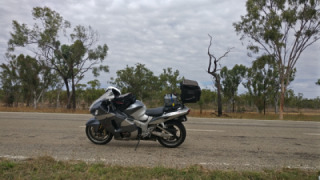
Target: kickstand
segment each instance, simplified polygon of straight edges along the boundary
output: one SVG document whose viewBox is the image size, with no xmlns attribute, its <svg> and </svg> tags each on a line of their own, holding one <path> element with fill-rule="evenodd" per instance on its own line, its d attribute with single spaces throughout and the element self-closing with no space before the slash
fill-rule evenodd
<svg viewBox="0 0 320 180">
<path fill-rule="evenodd" d="M 138 142 L 135 147 L 135 151 L 136 151 L 138 146 L 140 142 L 140 137 L 139 135 Z"/>
</svg>

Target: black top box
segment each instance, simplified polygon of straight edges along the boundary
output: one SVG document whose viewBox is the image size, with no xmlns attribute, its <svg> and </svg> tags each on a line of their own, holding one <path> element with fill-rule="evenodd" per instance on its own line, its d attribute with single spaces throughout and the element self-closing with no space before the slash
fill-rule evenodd
<svg viewBox="0 0 320 180">
<path fill-rule="evenodd" d="M 195 103 L 200 100 L 201 92 L 201 90 L 197 82 L 192 80 L 185 79 L 181 82 L 180 86 L 181 92 L 181 99 L 182 103 Z"/>
</svg>

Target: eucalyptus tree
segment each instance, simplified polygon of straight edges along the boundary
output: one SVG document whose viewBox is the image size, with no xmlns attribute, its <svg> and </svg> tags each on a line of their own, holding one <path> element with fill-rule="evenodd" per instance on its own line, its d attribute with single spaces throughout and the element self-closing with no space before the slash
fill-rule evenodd
<svg viewBox="0 0 320 180">
<path fill-rule="evenodd" d="M 254 60 L 251 66 L 248 70 L 247 77 L 247 81 L 243 85 L 247 88 L 249 93 L 251 96 L 253 101 L 257 108 L 260 113 L 264 110 L 265 115 L 266 104 L 273 102 L 276 108 L 275 108 L 277 113 L 278 100 L 279 98 L 280 84 L 279 71 L 276 60 L 273 56 L 268 55 L 264 55 Z M 294 68 L 290 75 L 288 82 L 290 83 L 294 78 L 296 70 Z"/>
<path fill-rule="evenodd" d="M 248 50 L 254 53 L 258 53 L 261 51 L 274 57 L 278 65 L 281 94 L 280 92 L 280 111 L 279 118 L 283 120 L 283 110 L 285 93 L 289 84 L 290 76 L 295 67 L 297 62 L 304 51 L 320 39 L 320 21 L 319 0 L 251 0 L 247 0 L 246 7 L 247 13 L 245 16 L 241 16 L 241 21 L 233 24 L 237 33 L 241 35 L 241 41 L 248 37 Z"/>
<path fill-rule="evenodd" d="M 163 95 L 169 93 L 178 93 L 180 92 L 179 87 L 179 83 L 181 82 L 183 78 L 181 77 L 180 76 L 179 70 L 177 70 L 173 71 L 172 68 L 168 67 L 170 68 L 164 69 L 163 68 L 163 72 L 159 75 L 159 86 L 161 87 L 161 91 L 165 94 L 161 94 Z"/>
<path fill-rule="evenodd" d="M 272 99 L 278 99 L 277 96 L 280 88 L 279 84 L 278 69 L 276 63 L 276 62 L 272 56 L 265 55 L 267 56 L 262 56 L 253 61 L 252 65 L 248 70 L 247 77 L 247 81 L 243 84 L 248 90 L 253 102 L 257 108 L 260 113 L 264 110 L 264 115 L 265 113 L 266 104 Z M 276 105 L 278 101 L 276 100 Z"/>
<path fill-rule="evenodd" d="M 56 78 L 55 73 L 49 68 L 44 65 L 42 61 L 38 61 L 34 58 L 20 54 L 18 57 L 12 56 L 13 59 L 9 61 L 9 63 L 1 65 L 2 72 L 1 73 L 1 79 L 3 86 L 7 93 L 11 94 L 17 102 L 22 95 L 23 100 L 27 103 L 28 107 L 32 100 L 34 108 L 37 108 L 37 105 L 40 99 L 51 84 L 55 82 Z"/>
<path fill-rule="evenodd" d="M 236 64 L 232 69 L 228 70 L 228 69 L 226 66 L 221 69 L 220 74 L 222 81 L 223 89 L 222 89 L 224 96 L 231 100 L 232 104 L 233 112 L 235 112 L 235 99 L 237 95 L 238 88 L 239 86 L 246 74 L 247 69 L 244 65 L 240 65 Z"/>
<path fill-rule="evenodd" d="M 144 64 L 137 63 L 134 67 L 130 67 L 127 65 L 125 69 L 119 70 L 116 72 L 117 76 L 115 79 L 111 79 L 111 84 L 113 84 L 120 88 L 123 93 L 128 92 L 130 92 L 137 96 L 137 98 L 144 100 L 152 95 L 152 92 L 159 90 L 158 81 L 158 77 L 155 76 L 152 71 L 147 68 L 146 68 Z"/>
<path fill-rule="evenodd" d="M 13 105 L 15 101 L 18 102 L 19 98 L 19 97 L 22 93 L 21 92 L 21 82 L 19 78 L 17 73 L 16 68 L 17 61 L 15 56 L 11 56 L 10 58 L 12 58 L 7 64 L 3 63 L 0 66 L 1 69 L 0 74 L 0 79 L 2 87 L 4 99 L 4 103 L 5 102 L 7 106 L 13 106 Z"/>
<path fill-rule="evenodd" d="M 20 80 L 22 89 L 24 94 L 24 98 L 27 100 L 27 104 L 29 104 L 30 99 L 28 98 L 32 98 L 33 102 L 33 106 L 36 110 L 39 100 L 43 97 L 43 95 L 45 92 L 49 87 L 56 79 L 57 78 L 55 74 L 51 69 L 44 65 L 45 64 L 41 61 L 37 61 L 36 59 L 29 56 L 25 56 L 21 54 L 21 55 L 18 56 L 17 61 L 16 67 L 18 76 Z"/>
<path fill-rule="evenodd" d="M 77 83 L 84 77 L 85 73 L 91 70 L 95 76 L 99 76 L 99 71 L 103 71 L 108 72 L 108 67 L 103 65 L 102 64 L 107 54 L 108 48 L 106 44 L 96 46 L 98 39 L 98 33 L 90 27 L 86 27 L 79 25 L 73 28 L 72 32 L 68 34 L 68 31 L 71 27 L 71 23 L 63 19 L 61 15 L 47 7 L 34 7 L 32 13 L 33 19 L 35 20 L 35 24 L 31 27 L 25 24 L 21 24 L 13 19 L 13 31 L 10 39 L 8 42 L 8 49 L 10 52 L 14 51 L 16 47 L 27 47 L 36 55 L 38 60 L 43 60 L 49 68 L 56 70 L 64 82 L 67 90 L 68 102 L 66 107 L 71 108 L 71 98 L 73 103 L 73 108 L 76 108 L 76 103 L 75 99 L 76 93 L 75 88 Z M 67 41 L 67 39 L 72 42 L 69 44 L 65 44 L 61 45 L 61 42 Z M 71 83 L 72 93 L 70 93 L 69 87 Z M 59 36 L 63 34 L 63 38 Z"/>
</svg>

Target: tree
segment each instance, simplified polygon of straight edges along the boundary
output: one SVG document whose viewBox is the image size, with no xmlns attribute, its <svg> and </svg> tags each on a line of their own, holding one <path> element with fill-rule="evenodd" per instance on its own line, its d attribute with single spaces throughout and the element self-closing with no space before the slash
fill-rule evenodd
<svg viewBox="0 0 320 180">
<path fill-rule="evenodd" d="M 200 114 L 202 114 L 203 107 L 209 106 L 210 105 L 212 106 L 214 101 L 215 101 L 217 96 L 216 92 L 214 92 L 209 89 L 202 89 L 201 92 L 201 96 L 199 101 L 197 102 L 200 108 Z"/>
<path fill-rule="evenodd" d="M 315 83 L 316 85 L 320 85 L 320 79 L 317 79 L 319 80 Z"/>
<path fill-rule="evenodd" d="M 86 83 L 89 84 L 91 87 L 91 89 L 95 89 L 100 87 L 101 85 L 100 81 L 96 79 L 95 80 L 89 81 Z"/>
<path fill-rule="evenodd" d="M 13 60 L 10 60 L 8 64 L 1 64 L 2 72 L 2 79 L 1 77 L 4 87 L 2 88 L 6 89 L 8 94 L 18 101 L 21 94 L 24 101 L 28 107 L 32 99 L 34 108 L 37 108 L 37 104 L 44 93 L 48 88 L 56 79 L 55 73 L 54 73 L 48 68 L 44 65 L 42 61 L 38 61 L 34 58 L 20 54 L 18 57 L 12 56 Z"/>
<path fill-rule="evenodd" d="M 36 110 L 38 102 L 48 88 L 56 79 L 55 73 L 53 73 L 51 69 L 44 65 L 43 61 L 37 61 L 36 59 L 29 56 L 25 56 L 21 54 L 17 59 L 17 63 L 16 66 L 18 77 L 20 80 L 22 89 L 24 92 L 24 97 L 27 101 L 27 105 L 29 105 L 29 98 L 33 98 L 33 106 Z"/>
<path fill-rule="evenodd" d="M 67 31 L 71 26 L 70 22 L 66 21 L 56 12 L 47 7 L 42 8 L 40 7 L 34 7 L 32 13 L 33 17 L 36 22 L 32 28 L 28 28 L 26 24 L 20 24 L 14 20 L 13 23 L 13 33 L 11 33 L 11 38 L 8 43 L 8 49 L 10 52 L 14 51 L 15 47 L 23 47 L 27 46 L 37 55 L 39 60 L 44 60 L 47 66 L 56 71 L 64 81 L 67 91 L 68 100 L 67 107 L 71 109 L 71 98 L 72 100 L 74 110 L 76 107 L 76 93 L 75 88 L 78 82 L 83 78 L 85 73 L 91 70 L 95 76 L 98 76 L 100 71 L 108 72 L 108 67 L 102 65 L 102 63 L 107 54 L 108 48 L 106 44 L 95 47 L 95 45 L 98 40 L 98 34 L 90 26 L 87 28 L 83 26 L 79 25 L 74 28 L 72 33 L 67 36 Z M 61 45 L 60 38 L 60 34 L 63 34 L 72 41 L 71 45 L 66 45 L 68 44 Z M 70 93 L 69 86 L 71 82 L 72 93 Z"/>
<path fill-rule="evenodd" d="M 255 60 L 252 64 L 248 71 L 247 78 L 247 82 L 243 84 L 247 89 L 253 100 L 257 108 L 260 113 L 264 110 L 264 115 L 267 103 L 274 102 L 276 108 L 278 104 L 278 96 L 280 88 L 279 70 L 276 61 L 274 57 L 269 55 L 263 55 Z M 295 68 L 290 75 L 289 83 L 294 80 L 295 72 Z"/>
<path fill-rule="evenodd" d="M 215 85 L 217 89 L 217 96 L 218 108 L 218 116 L 221 116 L 222 114 L 222 105 L 221 90 L 222 90 L 220 81 L 221 79 L 220 75 L 219 73 L 220 69 L 218 69 L 218 64 L 221 60 L 222 58 L 226 57 L 229 52 L 230 52 L 232 48 L 229 48 L 221 57 L 217 58 L 211 53 L 210 54 L 210 50 L 212 43 L 212 38 L 209 34 L 208 36 L 210 37 L 210 42 L 208 48 L 209 63 L 207 72 L 214 77 L 215 81 Z M 213 63 L 212 61 L 213 59 Z"/>
<path fill-rule="evenodd" d="M 241 17 L 241 21 L 233 24 L 237 33 L 241 35 L 241 40 L 249 37 L 248 48 L 251 52 L 256 53 L 262 51 L 274 57 L 277 63 L 281 88 L 280 99 L 280 111 L 279 118 L 283 120 L 283 110 L 285 93 L 289 84 L 290 75 L 291 75 L 294 68 L 303 51 L 320 39 L 320 21 L 319 0 L 281 0 L 248 0 L 246 4 L 247 10 L 247 14 Z"/>
<path fill-rule="evenodd" d="M 121 89 L 122 93 L 129 92 L 133 93 L 138 98 L 143 100 L 153 94 L 151 93 L 160 89 L 159 88 L 157 89 L 153 86 L 158 84 L 158 78 L 152 74 L 154 73 L 147 68 L 146 68 L 144 64 L 137 63 L 135 67 L 130 67 L 127 65 L 125 69 L 116 71 L 117 76 L 118 77 L 111 82 L 111 83 L 115 85 L 119 88 Z"/>
<path fill-rule="evenodd" d="M 160 74 L 159 79 L 159 84 L 161 88 L 161 91 L 165 94 L 161 94 L 163 95 L 169 93 L 177 93 L 179 92 L 179 88 L 178 84 L 182 81 L 182 78 L 178 76 L 180 75 L 180 74 L 178 70 L 174 71 L 173 72 L 172 68 L 166 68 L 168 69 L 163 69 L 163 73 Z"/>
<path fill-rule="evenodd" d="M 91 103 L 97 99 L 98 99 L 103 93 L 104 95 L 105 89 L 100 88 L 101 84 L 99 80 L 95 79 L 95 80 L 88 81 L 87 84 L 89 85 L 84 92 L 84 94 L 83 96 L 87 104 L 88 102 L 89 106 Z"/>
<path fill-rule="evenodd" d="M 227 67 L 223 67 L 220 72 L 220 77 L 221 75 L 223 88 L 222 90 L 225 97 L 232 101 L 233 112 L 235 112 L 235 99 L 237 95 L 237 93 L 238 87 L 244 77 L 246 73 L 247 69 L 245 66 L 236 64 L 232 69 L 231 68 L 229 71 Z"/>
<path fill-rule="evenodd" d="M 257 59 L 252 63 L 252 67 L 248 69 L 247 80 L 247 82 L 243 84 L 248 90 L 249 93 L 252 98 L 253 102 L 257 108 L 260 114 L 264 109 L 264 115 L 267 102 L 273 98 L 273 94 L 276 99 L 280 87 L 277 85 L 279 84 L 278 71 L 276 63 L 273 57 L 272 56 L 264 55 L 266 56 L 262 56 Z"/>
<path fill-rule="evenodd" d="M 11 56 L 10 58 L 12 58 L 9 62 L 8 64 L 1 64 L 0 66 L 2 70 L 0 73 L 1 82 L 3 90 L 4 98 L 4 102 L 5 102 L 7 106 L 13 106 L 14 102 L 19 100 L 19 97 L 21 93 L 21 83 L 18 77 L 18 75 L 16 69 L 16 63 L 17 61 L 15 56 Z"/>
</svg>

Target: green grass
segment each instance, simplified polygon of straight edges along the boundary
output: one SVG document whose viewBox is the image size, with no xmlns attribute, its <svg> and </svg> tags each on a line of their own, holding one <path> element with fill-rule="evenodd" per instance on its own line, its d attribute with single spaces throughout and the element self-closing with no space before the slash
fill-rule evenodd
<svg viewBox="0 0 320 180">
<path fill-rule="evenodd" d="M 320 172 L 295 169 L 291 169 L 267 170 L 255 172 L 251 171 L 235 171 L 209 170 L 205 169 L 200 166 L 193 166 L 183 169 L 176 169 L 161 167 L 148 168 L 140 167 L 130 167 L 112 166 L 100 163 L 87 164 L 87 163 L 80 161 L 57 161 L 50 157 L 41 157 L 34 159 L 30 159 L 21 161 L 17 161 L 5 159 L 0 159 L 0 179 L 78 179 L 140 179 L 216 179 L 218 180 L 233 179 L 237 180 L 258 179 L 264 180 L 275 179 L 301 180 L 306 179 L 314 180 L 318 178 Z"/>
</svg>

